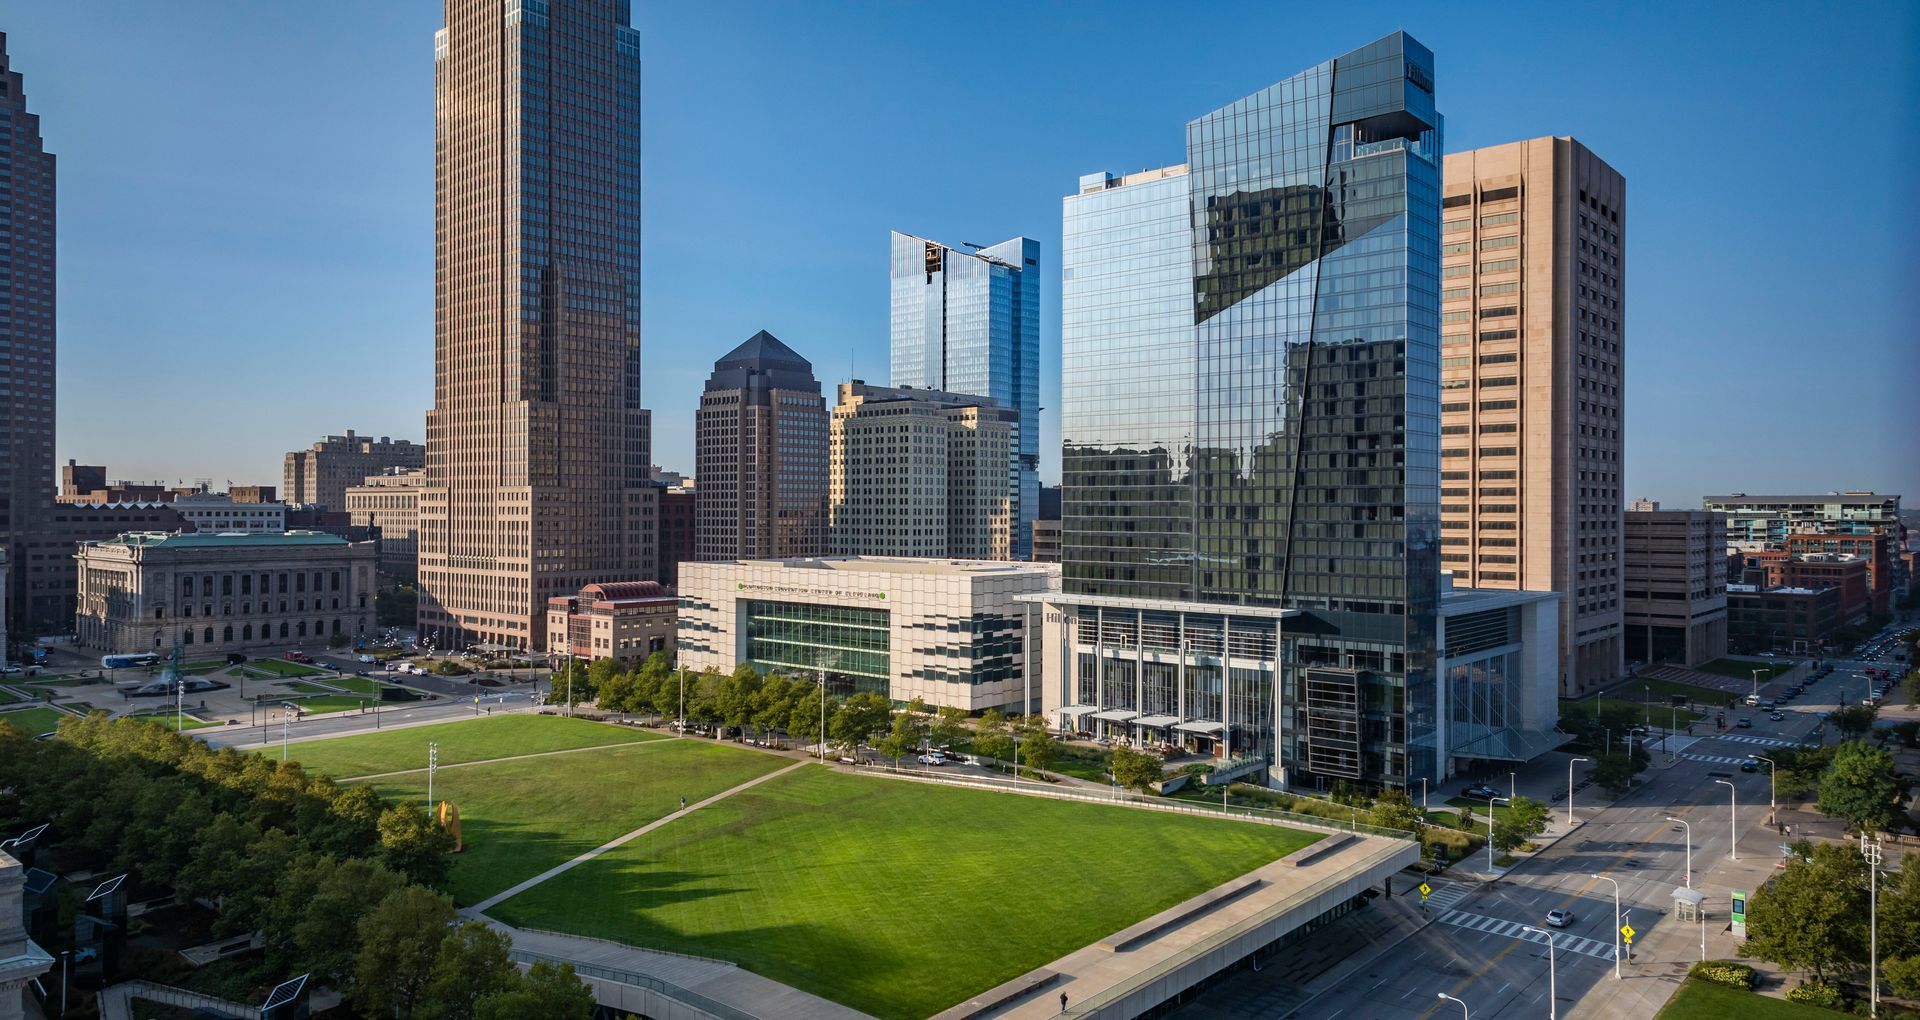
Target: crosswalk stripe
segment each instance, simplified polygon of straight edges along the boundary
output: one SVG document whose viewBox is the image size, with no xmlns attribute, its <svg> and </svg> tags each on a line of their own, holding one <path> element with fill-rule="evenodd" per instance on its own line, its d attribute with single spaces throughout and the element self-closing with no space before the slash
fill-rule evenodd
<svg viewBox="0 0 1920 1020">
<path fill-rule="evenodd" d="M 1524 930 L 1527 926 L 1518 922 L 1455 910 L 1448 913 L 1440 919 L 1442 923 L 1472 931 L 1496 934 L 1525 941 L 1543 947 L 1547 944 L 1547 937 Z M 1556 951 L 1573 953 L 1603 960 L 1613 960 L 1614 946 L 1583 937 L 1569 936 L 1557 936 L 1552 940 Z"/>
</svg>

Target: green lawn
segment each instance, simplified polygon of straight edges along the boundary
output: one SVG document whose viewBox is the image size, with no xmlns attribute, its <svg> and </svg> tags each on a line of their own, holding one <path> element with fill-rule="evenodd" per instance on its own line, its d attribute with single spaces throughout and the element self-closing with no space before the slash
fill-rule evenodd
<svg viewBox="0 0 1920 1020">
<path fill-rule="evenodd" d="M 428 742 L 438 743 L 438 763 L 444 765 L 566 749 L 664 739 L 659 735 L 641 730 L 557 716 L 513 714 L 296 743 L 294 756 L 311 770 L 345 778 L 426 767 Z"/>
<path fill-rule="evenodd" d="M 92 676 L 84 678 L 69 674 L 28 678 L 20 682 L 24 684 L 39 687 L 67 688 L 107 684 L 106 680 L 97 676 Z"/>
<path fill-rule="evenodd" d="M 1728 692 L 1674 681 L 1647 679 L 1632 681 L 1618 689 L 1622 693 L 1634 694 L 1643 693 L 1643 688 L 1650 686 L 1657 707 L 1668 702 L 1669 696 L 1681 696 L 1695 702 L 1716 706 L 1725 704 L 1726 700 L 1732 695 Z"/>
<path fill-rule="evenodd" d="M 322 675 L 328 671 L 311 666 L 278 659 L 263 658 L 251 660 L 247 665 L 256 670 L 284 677 L 292 677 Z"/>
<path fill-rule="evenodd" d="M 510 924 L 561 930 L 736 961 L 748 969 L 880 1017 L 925 1017 L 1319 839 L 1319 834 L 1249 823 L 865 777 L 808 766 L 693 813 L 499 905 L 491 913 Z M 1033 866 L 1032 852 L 1044 846 L 1045 867 Z"/>
<path fill-rule="evenodd" d="M 18 730 L 31 736 L 35 736 L 55 730 L 60 719 L 67 718 L 67 714 L 46 707 L 38 707 L 0 713 L 0 720 L 8 723 Z"/>
<path fill-rule="evenodd" d="M 5 705 L 28 700 L 24 697 L 16 694 L 4 689 L 0 689 L 0 705 Z"/>
<path fill-rule="evenodd" d="M 130 717 L 160 723 L 170 729 L 176 728 L 176 715 L 171 712 L 150 712 Z M 186 715 L 177 721 L 188 731 L 204 728 L 224 726 L 224 721 L 210 721 L 197 718 L 191 715 Z"/>
<path fill-rule="evenodd" d="M 1653 726 L 1682 728 L 1702 717 L 1706 713 L 1669 707 L 1665 701 L 1656 699 L 1650 708 Z M 1648 705 L 1643 701 L 1604 696 L 1597 699 L 1603 712 L 1609 710 L 1630 710 L 1637 722 L 1647 719 Z M 1562 717 L 1574 716 L 1587 717 L 1593 714 L 1596 699 L 1589 697 L 1576 700 L 1564 700 L 1559 704 Z M 1719 694 L 1719 703 L 1723 703 L 1728 694 Z"/>
<path fill-rule="evenodd" d="M 677 810 L 681 796 L 693 803 L 792 763 L 778 756 L 708 741 L 674 740 L 614 745 L 557 758 L 539 758 L 439 769 L 435 776 L 434 799 L 452 801 L 459 811 L 466 850 L 456 858 L 450 890 L 459 904 L 473 903 Z M 384 798 L 424 800 L 426 776 L 423 771 L 371 781 Z"/>
<path fill-rule="evenodd" d="M 333 688 L 306 681 L 278 682 L 275 686 L 295 694 L 321 694 L 336 693 Z"/>
<path fill-rule="evenodd" d="M 1777 660 L 1772 662 L 1739 660 L 1723 658 L 1694 667 L 1698 671 L 1750 680 L 1754 670 L 1761 670 L 1763 683 L 1782 673 L 1791 670 L 1797 663 L 1790 661 L 1784 662 Z"/>
<path fill-rule="evenodd" d="M 1696 979 L 1688 979 L 1656 1016 L 1656 1020 L 1831 1020 L 1844 1014 L 1827 1009 L 1790 1002 Z"/>
</svg>

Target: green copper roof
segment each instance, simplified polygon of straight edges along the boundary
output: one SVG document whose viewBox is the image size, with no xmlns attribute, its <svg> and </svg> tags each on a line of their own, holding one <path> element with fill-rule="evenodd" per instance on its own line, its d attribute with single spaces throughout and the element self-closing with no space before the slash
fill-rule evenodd
<svg viewBox="0 0 1920 1020">
<path fill-rule="evenodd" d="M 266 533 L 240 533 L 230 534 L 137 532 L 124 533 L 102 543 L 150 548 L 267 547 L 339 545 L 349 544 L 341 537 L 323 532 L 293 531 L 282 534 Z"/>
</svg>

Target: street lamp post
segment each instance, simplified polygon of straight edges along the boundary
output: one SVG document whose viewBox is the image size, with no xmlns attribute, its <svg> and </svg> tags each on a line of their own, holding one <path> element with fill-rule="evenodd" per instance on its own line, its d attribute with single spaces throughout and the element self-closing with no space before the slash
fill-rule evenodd
<svg viewBox="0 0 1920 1020">
<path fill-rule="evenodd" d="M 1499 798 L 1489 795 L 1488 800 L 1488 811 L 1487 815 L 1489 832 L 1487 844 L 1488 852 L 1488 868 L 1490 875 L 1494 869 L 1494 802 Z"/>
<path fill-rule="evenodd" d="M 1754 698 L 1757 699 L 1759 676 L 1765 670 L 1757 669 L 1749 671 L 1752 678 L 1752 687 L 1751 692 Z"/>
<path fill-rule="evenodd" d="M 1870 909 L 1870 947 L 1869 962 L 1870 984 L 1870 1016 L 1877 1017 L 1877 871 L 1882 860 L 1881 843 L 1868 841 L 1863 833 L 1862 838 L 1862 850 L 1869 867 Z"/>
<path fill-rule="evenodd" d="M 1422 787 L 1422 804 L 1423 812 L 1428 808 L 1428 777 L 1421 777 Z"/>
<path fill-rule="evenodd" d="M 1750 755 L 1754 760 L 1766 762 L 1769 768 L 1769 824 L 1774 824 L 1775 816 L 1777 810 L 1775 777 L 1777 765 L 1772 759 L 1758 755 Z"/>
<path fill-rule="evenodd" d="M 1467 1005 L 1464 1001 L 1459 999 L 1444 992 L 1439 992 L 1438 997 L 1440 1001 L 1451 1001 L 1461 1006 L 1462 1012 L 1463 1020 L 1470 1020 L 1470 1016 Z"/>
<path fill-rule="evenodd" d="M 282 707 L 283 737 L 282 759 L 283 763 L 287 761 L 288 757 L 289 727 L 292 712 L 291 706 L 283 703 Z"/>
<path fill-rule="evenodd" d="M 427 810 L 431 818 L 433 801 L 433 784 L 437 768 L 437 742 L 429 742 L 429 762 L 427 770 L 427 783 L 426 796 Z"/>
<path fill-rule="evenodd" d="M 1567 822 L 1570 827 L 1574 824 L 1574 780 L 1573 776 L 1575 763 L 1592 761 L 1584 757 L 1571 758 L 1568 764 L 1569 772 L 1569 788 L 1567 802 Z"/>
<path fill-rule="evenodd" d="M 1546 938 L 1549 949 L 1550 984 L 1549 997 L 1550 1004 L 1549 1013 L 1549 1020 L 1557 1020 L 1557 976 L 1555 960 L 1555 946 L 1552 933 L 1540 930 L 1531 926 L 1523 926 L 1524 931 L 1540 934 Z"/>
<path fill-rule="evenodd" d="M 1692 846 L 1690 822 L 1673 816 L 1666 816 L 1666 820 L 1682 824 L 1686 831 L 1686 867 L 1685 884 L 1686 888 L 1691 889 L 1691 852 Z"/>
<path fill-rule="evenodd" d="M 1737 861 L 1737 795 L 1733 783 L 1727 780 L 1715 779 L 1714 783 L 1726 786 L 1729 790 L 1730 802 L 1729 825 L 1731 859 Z"/>
<path fill-rule="evenodd" d="M 1517 798 L 1517 771 L 1510 771 L 1510 801 Z"/>
<path fill-rule="evenodd" d="M 1608 876 L 1595 874 L 1594 879 L 1607 881 L 1613 886 L 1614 912 L 1615 963 L 1615 975 L 1617 980 L 1622 978 L 1621 967 L 1620 922 L 1620 891 L 1618 881 Z"/>
</svg>

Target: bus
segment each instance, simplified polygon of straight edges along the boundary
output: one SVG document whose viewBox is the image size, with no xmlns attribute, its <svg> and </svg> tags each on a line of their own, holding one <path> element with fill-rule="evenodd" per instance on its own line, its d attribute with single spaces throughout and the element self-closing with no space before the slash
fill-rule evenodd
<svg viewBox="0 0 1920 1020">
<path fill-rule="evenodd" d="M 105 669 L 120 669 L 154 665 L 160 661 L 160 657 L 155 653 L 137 653 L 131 654 L 108 655 L 101 659 L 101 666 Z"/>
</svg>

